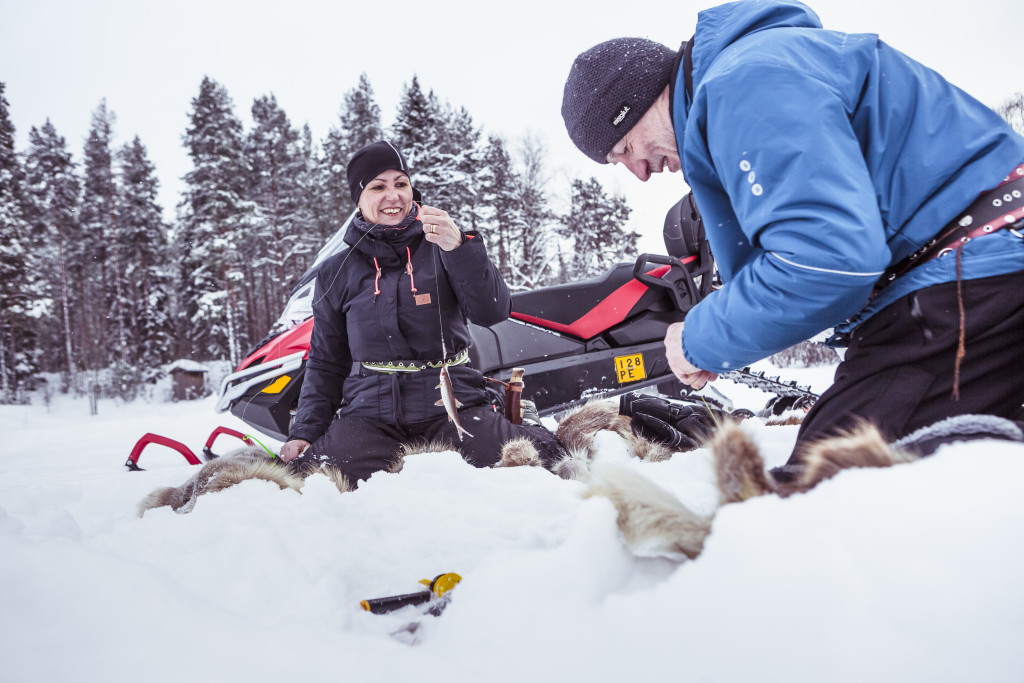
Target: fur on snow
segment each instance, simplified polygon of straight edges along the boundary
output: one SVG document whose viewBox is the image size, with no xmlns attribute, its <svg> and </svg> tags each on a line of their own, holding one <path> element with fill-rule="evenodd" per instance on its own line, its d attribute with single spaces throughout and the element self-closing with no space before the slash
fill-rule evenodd
<svg viewBox="0 0 1024 683">
<path fill-rule="evenodd" d="M 354 489 L 347 477 L 334 467 L 317 468 L 311 467 L 299 475 L 293 474 L 278 458 L 273 458 L 260 447 L 246 447 L 205 463 L 200 470 L 180 486 L 157 488 L 138 503 L 138 514 L 141 518 L 147 510 L 167 506 L 179 514 L 190 513 L 194 508 L 199 496 L 220 491 L 246 480 L 257 479 L 273 482 L 283 489 L 301 490 L 306 476 L 316 473 L 322 473 L 332 480 L 342 493 Z"/>
<path fill-rule="evenodd" d="M 859 467 L 885 467 L 917 460 L 916 456 L 889 445 L 874 426 L 866 423 L 849 432 L 811 444 L 801 453 L 805 467 L 792 482 L 777 481 L 766 469 L 759 449 L 751 437 L 735 422 L 726 422 L 717 432 L 710 443 L 722 505 L 741 502 L 762 495 L 788 496 L 808 491 L 844 469 Z M 712 520 L 699 517 L 651 480 L 630 469 L 598 462 L 592 469 L 594 474 L 588 495 L 601 495 L 609 498 L 618 511 L 618 524 L 627 546 L 637 554 L 664 554 L 670 556 L 680 553 L 693 560 L 700 552 L 706 537 L 711 531 Z"/>
</svg>

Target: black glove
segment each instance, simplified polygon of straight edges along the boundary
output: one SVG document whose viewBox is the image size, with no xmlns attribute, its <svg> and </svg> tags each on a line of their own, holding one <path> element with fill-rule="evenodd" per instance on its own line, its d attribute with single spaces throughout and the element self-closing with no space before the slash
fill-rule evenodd
<svg viewBox="0 0 1024 683">
<path fill-rule="evenodd" d="M 634 434 L 682 451 L 690 450 L 703 446 L 713 433 L 717 425 L 715 419 L 722 419 L 722 413 L 714 414 L 704 406 L 690 405 L 673 403 L 660 398 L 635 394 L 626 394 L 620 398 L 620 414 L 631 416 L 631 427 Z"/>
</svg>

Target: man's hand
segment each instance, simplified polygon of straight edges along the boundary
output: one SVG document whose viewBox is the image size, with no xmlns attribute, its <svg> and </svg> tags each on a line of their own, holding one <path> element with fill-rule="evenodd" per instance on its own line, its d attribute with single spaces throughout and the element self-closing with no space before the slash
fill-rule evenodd
<svg viewBox="0 0 1024 683">
<path fill-rule="evenodd" d="M 666 357 L 670 367 L 677 378 L 682 382 L 696 389 L 700 389 L 709 381 L 713 381 L 718 378 L 718 374 L 698 368 L 687 361 L 683 353 L 682 338 L 684 323 L 680 322 L 668 326 L 664 342 L 666 347 Z"/>
<path fill-rule="evenodd" d="M 293 439 L 285 443 L 282 447 L 279 457 L 284 463 L 289 463 L 303 453 L 310 445 L 308 441 L 301 439 Z"/>
</svg>

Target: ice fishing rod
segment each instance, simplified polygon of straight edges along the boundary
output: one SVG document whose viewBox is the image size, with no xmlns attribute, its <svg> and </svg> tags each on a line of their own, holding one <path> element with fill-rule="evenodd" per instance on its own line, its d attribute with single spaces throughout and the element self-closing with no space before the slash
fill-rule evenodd
<svg viewBox="0 0 1024 683">
<path fill-rule="evenodd" d="M 427 590 L 407 594 L 361 600 L 359 605 L 365 610 L 375 614 L 382 614 L 394 611 L 407 606 L 423 604 L 435 598 L 440 598 L 457 585 L 461 580 L 461 576 L 456 573 L 443 573 L 432 579 L 421 579 L 418 583 L 428 586 Z"/>
</svg>

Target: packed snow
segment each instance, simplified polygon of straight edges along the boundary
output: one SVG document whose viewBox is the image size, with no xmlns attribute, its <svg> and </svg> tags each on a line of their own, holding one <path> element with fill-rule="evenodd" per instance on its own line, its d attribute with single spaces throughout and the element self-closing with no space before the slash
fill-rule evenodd
<svg viewBox="0 0 1024 683">
<path fill-rule="evenodd" d="M 5 681 L 388 681 L 770 681 L 1020 681 L 1024 675 L 1024 446 L 992 441 L 947 446 L 927 460 L 886 470 L 852 470 L 792 499 L 764 497 L 720 508 L 702 556 L 690 562 L 632 555 L 620 540 L 614 508 L 605 498 L 583 498 L 585 486 L 536 468 L 473 469 L 452 452 L 411 456 L 399 474 L 378 473 L 352 493 L 340 494 L 324 476 L 312 476 L 301 493 L 253 480 L 199 499 L 191 515 L 158 508 L 138 518 L 135 504 L 155 487 L 180 485 L 197 470 L 171 449 L 150 445 L 139 460 L 144 472 L 128 472 L 123 464 L 138 437 L 149 431 L 178 439 L 197 452 L 217 424 L 253 433 L 242 421 L 214 412 L 214 397 L 172 404 L 152 397 L 127 404 L 102 400 L 94 417 L 86 400 L 57 395 L 45 404 L 0 407 L 0 429 L 10 440 L 0 456 L 0 680 Z M 704 515 L 716 511 L 717 493 L 708 450 L 680 453 L 664 463 L 639 463 L 617 435 L 601 432 L 599 457 L 625 461 Z M 420 591 L 419 581 L 446 572 L 463 576 L 441 617 L 424 616 L 416 606 L 376 616 L 359 608 L 362 599 Z M 786 460 L 798 428 L 745 421 L 772 466 Z M 828 385 L 829 368 L 781 372 L 819 390 Z M 725 394 L 747 398 L 752 390 L 718 381 Z M 238 443 L 222 436 L 213 449 L 225 453 Z M 412 621 L 422 622 L 415 635 L 401 629 Z"/>
</svg>

